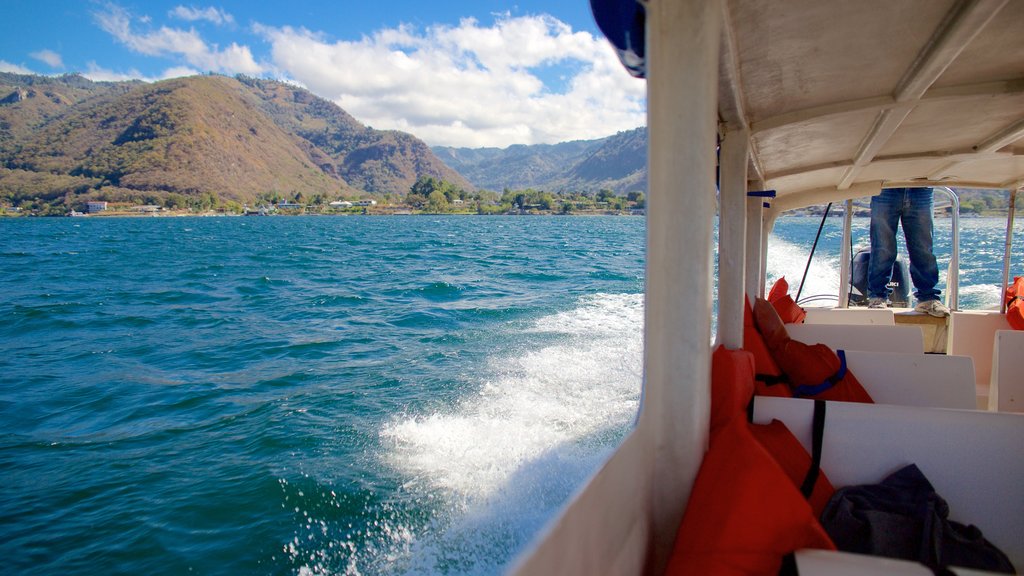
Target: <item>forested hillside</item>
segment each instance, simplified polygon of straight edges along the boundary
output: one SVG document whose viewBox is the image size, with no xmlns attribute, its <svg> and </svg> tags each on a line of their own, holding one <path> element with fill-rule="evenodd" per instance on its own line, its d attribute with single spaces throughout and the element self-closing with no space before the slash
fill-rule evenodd
<svg viewBox="0 0 1024 576">
<path fill-rule="evenodd" d="M 61 211 L 89 199 L 165 204 L 180 201 L 201 205 L 222 202 L 251 203 L 260 198 L 339 197 L 363 194 L 404 196 L 420 176 L 436 177 L 471 190 L 472 185 L 438 159 L 424 142 L 407 133 L 374 130 L 359 123 L 339 107 L 298 87 L 279 82 L 242 77 L 196 76 L 147 84 L 139 82 L 92 82 L 75 75 L 44 77 L 0 73 L 0 199 Z"/>
</svg>

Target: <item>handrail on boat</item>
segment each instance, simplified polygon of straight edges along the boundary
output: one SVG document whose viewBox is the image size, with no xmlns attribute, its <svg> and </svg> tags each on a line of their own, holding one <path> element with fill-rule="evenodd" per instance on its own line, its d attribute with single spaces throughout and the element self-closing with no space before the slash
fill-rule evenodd
<svg viewBox="0 0 1024 576">
<path fill-rule="evenodd" d="M 1012 247 L 1013 228 L 1015 216 L 1015 206 L 1018 189 L 1012 189 L 1010 192 L 1005 243 L 1004 248 L 1003 275 L 1003 281 L 1000 290 L 999 298 L 1000 302 L 1000 312 L 1005 314 L 1007 309 L 1007 303 L 1002 291 L 1010 284 L 1010 263 Z"/>
<path fill-rule="evenodd" d="M 951 241 L 951 256 L 947 271 L 946 304 L 950 310 L 958 310 L 959 270 L 959 216 L 960 206 L 958 194 L 952 189 L 948 187 L 937 187 L 933 190 L 944 192 L 950 199 L 951 205 L 952 232 Z"/>
</svg>

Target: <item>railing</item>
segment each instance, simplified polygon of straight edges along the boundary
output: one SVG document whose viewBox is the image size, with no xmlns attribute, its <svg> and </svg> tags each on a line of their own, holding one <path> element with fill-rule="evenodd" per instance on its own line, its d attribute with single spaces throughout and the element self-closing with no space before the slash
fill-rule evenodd
<svg viewBox="0 0 1024 576">
<path fill-rule="evenodd" d="M 949 197 L 951 204 L 951 224 L 952 228 L 951 243 L 951 256 L 947 271 L 946 304 L 950 310 L 958 310 L 959 272 L 959 213 L 960 205 L 958 196 L 955 191 L 948 187 L 938 187 L 933 190 L 944 192 Z"/>
<path fill-rule="evenodd" d="M 1005 314 L 1007 307 L 1007 303 L 1003 292 L 1010 282 L 1010 272 L 1013 229 L 1015 214 L 1015 206 L 1018 190 L 1014 189 L 1010 191 L 1007 222 L 1006 235 L 1004 250 L 1003 277 L 1003 281 L 1000 290 L 999 298 L 1000 302 L 1000 312 Z"/>
</svg>

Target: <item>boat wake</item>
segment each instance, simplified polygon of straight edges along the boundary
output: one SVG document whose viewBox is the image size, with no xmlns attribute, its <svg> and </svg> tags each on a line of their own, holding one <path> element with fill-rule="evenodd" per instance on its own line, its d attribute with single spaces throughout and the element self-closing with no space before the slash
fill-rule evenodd
<svg viewBox="0 0 1024 576">
<path fill-rule="evenodd" d="M 395 557 L 391 571 L 408 573 L 494 574 L 531 540 L 621 440 L 635 417 L 641 388 L 643 301 L 642 294 L 584 296 L 575 309 L 547 316 L 510 334 L 516 345 L 491 357 L 477 393 L 450 410 L 394 420 L 381 431 L 389 450 L 386 461 L 408 479 L 403 488 L 415 497 L 431 500 L 441 510 L 424 529 L 407 535 L 404 557 Z"/>
<path fill-rule="evenodd" d="M 790 294 L 795 297 L 800 287 L 800 283 L 807 265 L 808 250 L 806 246 L 789 242 L 775 236 L 770 236 L 766 287 L 770 288 L 777 279 L 784 276 L 790 285 Z M 838 288 L 840 262 L 836 255 L 820 249 L 813 259 L 801 292 L 801 299 L 821 295 L 829 295 L 830 301 L 811 304 L 817 306 L 835 306 L 837 301 L 835 297 Z"/>
</svg>

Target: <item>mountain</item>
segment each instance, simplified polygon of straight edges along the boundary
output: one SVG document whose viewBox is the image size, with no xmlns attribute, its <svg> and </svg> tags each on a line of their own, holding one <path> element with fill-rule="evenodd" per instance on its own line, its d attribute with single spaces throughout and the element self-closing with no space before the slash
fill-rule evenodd
<svg viewBox="0 0 1024 576">
<path fill-rule="evenodd" d="M 76 75 L 45 77 L 0 73 L 0 197 L 33 196 L 51 204 L 60 201 L 68 205 L 82 195 L 153 201 L 174 193 L 190 196 L 212 195 L 222 200 L 253 203 L 260 195 L 333 197 L 363 193 L 404 195 L 420 176 L 431 176 L 470 190 L 472 184 L 442 162 L 423 141 L 403 132 L 374 130 L 359 123 L 338 106 L 291 84 L 245 77 L 197 76 L 154 82 L 93 82 Z"/>
<path fill-rule="evenodd" d="M 439 147 L 432 148 L 436 155 L 478 187 L 498 191 L 508 188 L 514 190 L 530 188 L 552 191 L 595 191 L 609 189 L 621 195 L 633 191 L 645 192 L 647 184 L 646 165 L 647 128 L 638 128 L 598 140 L 568 142 L 551 145 L 515 145 L 504 149 L 490 148 L 473 149 L 469 148 Z"/>
</svg>

